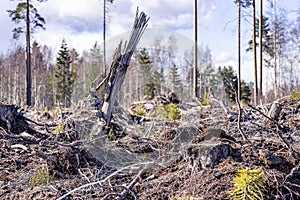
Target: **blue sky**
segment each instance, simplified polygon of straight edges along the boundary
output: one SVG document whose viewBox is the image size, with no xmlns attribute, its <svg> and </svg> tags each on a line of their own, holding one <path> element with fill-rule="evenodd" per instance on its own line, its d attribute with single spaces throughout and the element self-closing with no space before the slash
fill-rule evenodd
<svg viewBox="0 0 300 200">
<path fill-rule="evenodd" d="M 102 10 L 103 0 L 49 0 L 43 3 L 39 3 L 35 0 L 32 0 L 39 12 L 46 19 L 46 30 L 38 30 L 33 37 L 33 40 L 37 40 L 39 44 L 46 44 L 53 47 L 55 52 L 61 44 L 62 39 L 65 38 L 69 46 L 74 48 L 80 53 L 84 50 L 89 50 L 96 41 L 102 44 Z M 153 0 L 149 1 L 135 0 L 114 0 L 113 4 L 109 6 L 109 29 L 107 35 L 108 40 L 125 32 L 130 30 L 135 12 L 137 6 L 150 17 L 149 28 L 156 30 L 164 29 L 181 35 L 185 44 L 189 39 L 192 44 L 193 34 L 193 0 Z M 232 0 L 198 0 L 198 38 L 199 44 L 207 45 L 211 50 L 212 55 L 215 66 L 231 65 L 235 67 L 237 62 L 237 42 L 236 35 L 237 29 L 236 22 L 237 8 Z M 13 40 L 11 31 L 15 26 L 8 17 L 6 10 L 15 8 L 17 1 L 1 0 L 0 5 L 0 24 L 1 28 L 0 37 L 0 52 L 4 53 L 11 48 L 17 43 L 23 43 L 24 40 L 16 41 Z M 242 51 L 243 55 L 242 62 L 243 72 L 242 70 L 243 79 L 252 80 L 252 55 L 244 51 L 247 47 L 247 43 L 251 36 L 251 25 L 245 21 L 242 25 Z M 293 15 L 300 6 L 299 0 L 277 0 L 279 5 L 286 8 Z M 179 48 L 185 46 L 179 42 Z"/>
</svg>

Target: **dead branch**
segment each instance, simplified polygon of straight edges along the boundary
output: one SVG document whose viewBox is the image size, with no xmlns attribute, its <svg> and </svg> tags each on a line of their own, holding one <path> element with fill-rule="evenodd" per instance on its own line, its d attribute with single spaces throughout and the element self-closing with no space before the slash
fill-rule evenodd
<svg viewBox="0 0 300 200">
<path fill-rule="evenodd" d="M 37 125 L 37 126 L 41 126 L 52 127 L 57 126 L 57 123 L 53 123 L 51 124 L 39 122 L 33 120 L 24 116 L 22 117 L 27 121 L 31 122 Z"/>
<path fill-rule="evenodd" d="M 297 159 L 298 160 L 300 160 L 300 156 L 299 152 L 295 151 L 293 147 L 283 136 L 284 132 L 283 131 L 287 129 L 290 131 L 292 130 L 286 126 L 282 124 L 281 124 L 274 119 L 273 119 L 265 114 L 261 111 L 250 104 L 248 104 L 249 107 L 255 110 L 261 114 L 264 117 L 271 121 L 277 126 L 278 130 L 277 132 L 276 132 L 279 137 L 285 144 L 290 150 L 292 153 L 293 157 Z"/>
<path fill-rule="evenodd" d="M 44 160 L 48 160 L 53 162 L 54 163 L 58 162 L 57 161 L 57 159 L 55 157 L 51 156 L 50 156 L 42 151 L 38 150 L 36 150 L 34 151 L 36 155 L 44 159 Z"/>
<path fill-rule="evenodd" d="M 293 176 L 294 174 L 295 176 L 296 171 L 299 170 L 300 165 L 300 161 L 291 171 L 285 178 L 285 180 L 284 181 L 285 183 L 288 178 Z"/>
<path fill-rule="evenodd" d="M 112 173 L 105 178 L 101 180 L 98 181 L 85 184 L 70 191 L 65 194 L 57 199 L 57 200 L 61 200 L 65 198 L 69 195 L 73 193 L 86 187 L 87 187 L 95 185 L 101 184 L 107 181 L 114 176 L 123 171 L 127 169 L 129 169 L 133 167 L 138 166 L 144 165 L 155 164 L 152 162 L 148 162 L 146 163 L 138 163 L 127 166 L 124 167 Z"/>
<path fill-rule="evenodd" d="M 95 92 L 97 92 L 100 88 L 106 81 L 108 77 L 105 77 L 99 84 L 95 89 Z"/>
</svg>

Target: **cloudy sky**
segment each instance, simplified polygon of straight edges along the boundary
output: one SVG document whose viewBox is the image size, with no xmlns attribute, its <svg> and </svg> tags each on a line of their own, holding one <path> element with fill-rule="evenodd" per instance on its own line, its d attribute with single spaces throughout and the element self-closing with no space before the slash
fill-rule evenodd
<svg viewBox="0 0 300 200">
<path fill-rule="evenodd" d="M 84 50 L 90 49 L 97 40 L 100 45 L 102 41 L 103 5 L 103 0 L 49 0 L 43 3 L 38 3 L 36 0 L 32 0 L 39 12 L 46 19 L 46 30 L 39 30 L 33 35 L 33 40 L 37 40 L 39 44 L 46 44 L 53 47 L 54 51 L 57 51 L 61 43 L 62 39 L 66 39 L 68 46 L 74 48 L 80 53 Z M 108 3 L 109 10 L 108 13 L 109 22 L 107 36 L 108 40 L 114 41 L 117 36 L 130 30 L 137 6 L 149 16 L 150 16 L 149 27 L 152 31 L 149 35 L 153 36 L 153 32 L 162 32 L 166 31 L 178 35 L 179 44 L 178 45 L 180 50 L 186 43 L 192 43 L 193 35 L 193 0 L 153 0 L 149 1 L 141 0 L 114 0 L 113 4 Z M 216 66 L 230 65 L 236 66 L 237 61 L 236 56 L 237 48 L 236 35 L 237 29 L 236 22 L 237 8 L 232 0 L 198 0 L 198 37 L 199 43 L 210 48 Z M 24 43 L 22 38 L 18 41 L 13 41 L 11 31 L 15 26 L 8 17 L 6 10 L 15 8 L 17 1 L 4 0 L 0 0 L 0 24 L 1 28 L 0 37 L 0 52 L 5 53 L 9 49 L 13 48 L 16 43 Z M 242 63 L 245 69 L 250 69 L 252 65 L 251 60 L 251 54 L 245 52 L 250 35 L 251 27 L 249 23 L 243 23 L 242 48 L 243 56 Z M 291 14 L 300 7 L 300 0 L 281 0 L 281 6 L 283 1 L 286 8 Z M 251 80 L 253 72 L 247 70 L 243 70 L 244 79 Z"/>
</svg>

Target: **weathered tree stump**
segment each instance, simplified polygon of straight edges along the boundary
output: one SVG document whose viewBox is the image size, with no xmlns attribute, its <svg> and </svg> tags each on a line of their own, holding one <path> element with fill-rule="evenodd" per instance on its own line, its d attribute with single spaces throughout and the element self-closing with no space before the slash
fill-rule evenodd
<svg viewBox="0 0 300 200">
<path fill-rule="evenodd" d="M 232 154 L 232 148 L 229 144 L 218 141 L 218 142 L 211 140 L 207 140 L 199 144 L 191 145 L 187 150 L 187 155 L 189 158 L 190 165 L 192 168 L 192 172 L 194 172 L 198 171 L 202 169 L 212 168 L 219 163 L 221 159 L 225 159 Z"/>
<path fill-rule="evenodd" d="M 273 102 L 273 103 L 268 113 L 268 117 L 273 118 L 271 119 L 277 120 L 279 119 L 282 108 L 282 105 L 278 102 Z"/>
<path fill-rule="evenodd" d="M 187 153 L 188 159 L 192 168 L 192 172 L 198 171 L 202 169 L 212 168 L 219 163 L 221 159 L 225 159 L 232 154 L 232 149 L 231 145 L 227 142 L 236 142 L 234 138 L 226 134 L 226 132 L 222 129 L 214 128 L 210 128 L 203 133 L 194 140 L 192 145 L 187 149 Z M 224 143 L 223 140 L 229 141 Z"/>
</svg>

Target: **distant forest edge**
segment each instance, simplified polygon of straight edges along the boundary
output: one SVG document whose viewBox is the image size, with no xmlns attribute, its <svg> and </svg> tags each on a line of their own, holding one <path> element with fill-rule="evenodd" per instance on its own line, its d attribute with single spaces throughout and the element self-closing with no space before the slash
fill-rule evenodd
<svg viewBox="0 0 300 200">
<path fill-rule="evenodd" d="M 81 55 L 74 49 L 68 49 L 67 41 L 63 41 L 56 58 L 51 48 L 45 45 L 41 46 L 35 41 L 32 46 L 32 105 L 40 109 L 51 108 L 57 105 L 57 100 L 62 98 L 62 102 L 65 107 L 76 106 L 79 101 L 90 95 L 92 91 L 103 79 L 104 74 L 103 55 L 100 47 L 97 42 L 94 45 L 89 51 L 84 51 Z M 185 54 L 186 58 L 180 58 L 176 57 L 176 42 L 173 37 L 169 37 L 172 45 L 167 47 L 162 47 L 156 44 L 153 48 L 149 49 L 144 48 L 136 50 L 130 64 L 128 72 L 119 95 L 118 100 L 121 105 L 128 106 L 131 102 L 146 99 L 151 99 L 162 93 L 166 93 L 171 91 L 176 93 L 180 100 L 188 100 L 193 96 L 192 85 L 193 59 L 192 52 Z M 25 49 L 19 45 L 4 55 L 0 55 L 0 99 L 5 102 L 16 104 L 22 106 L 26 105 L 26 94 Z M 212 91 L 221 98 L 234 101 L 235 94 L 228 80 L 236 86 L 237 76 L 232 66 L 223 66 L 215 67 L 208 47 L 204 48 L 200 47 L 199 57 L 198 83 L 202 98 Z M 296 76 L 300 71 L 299 66 L 295 67 L 291 67 L 288 65 L 282 65 L 281 80 L 283 84 L 281 87 L 282 91 L 281 95 L 285 95 L 289 94 L 299 86 L 299 82 L 300 76 Z M 251 102 L 251 98 L 253 87 L 253 83 L 247 83 L 242 80 L 242 98 Z M 272 101 L 273 95 L 272 89 L 268 94 Z M 64 85 L 61 81 L 65 80 Z"/>
</svg>

